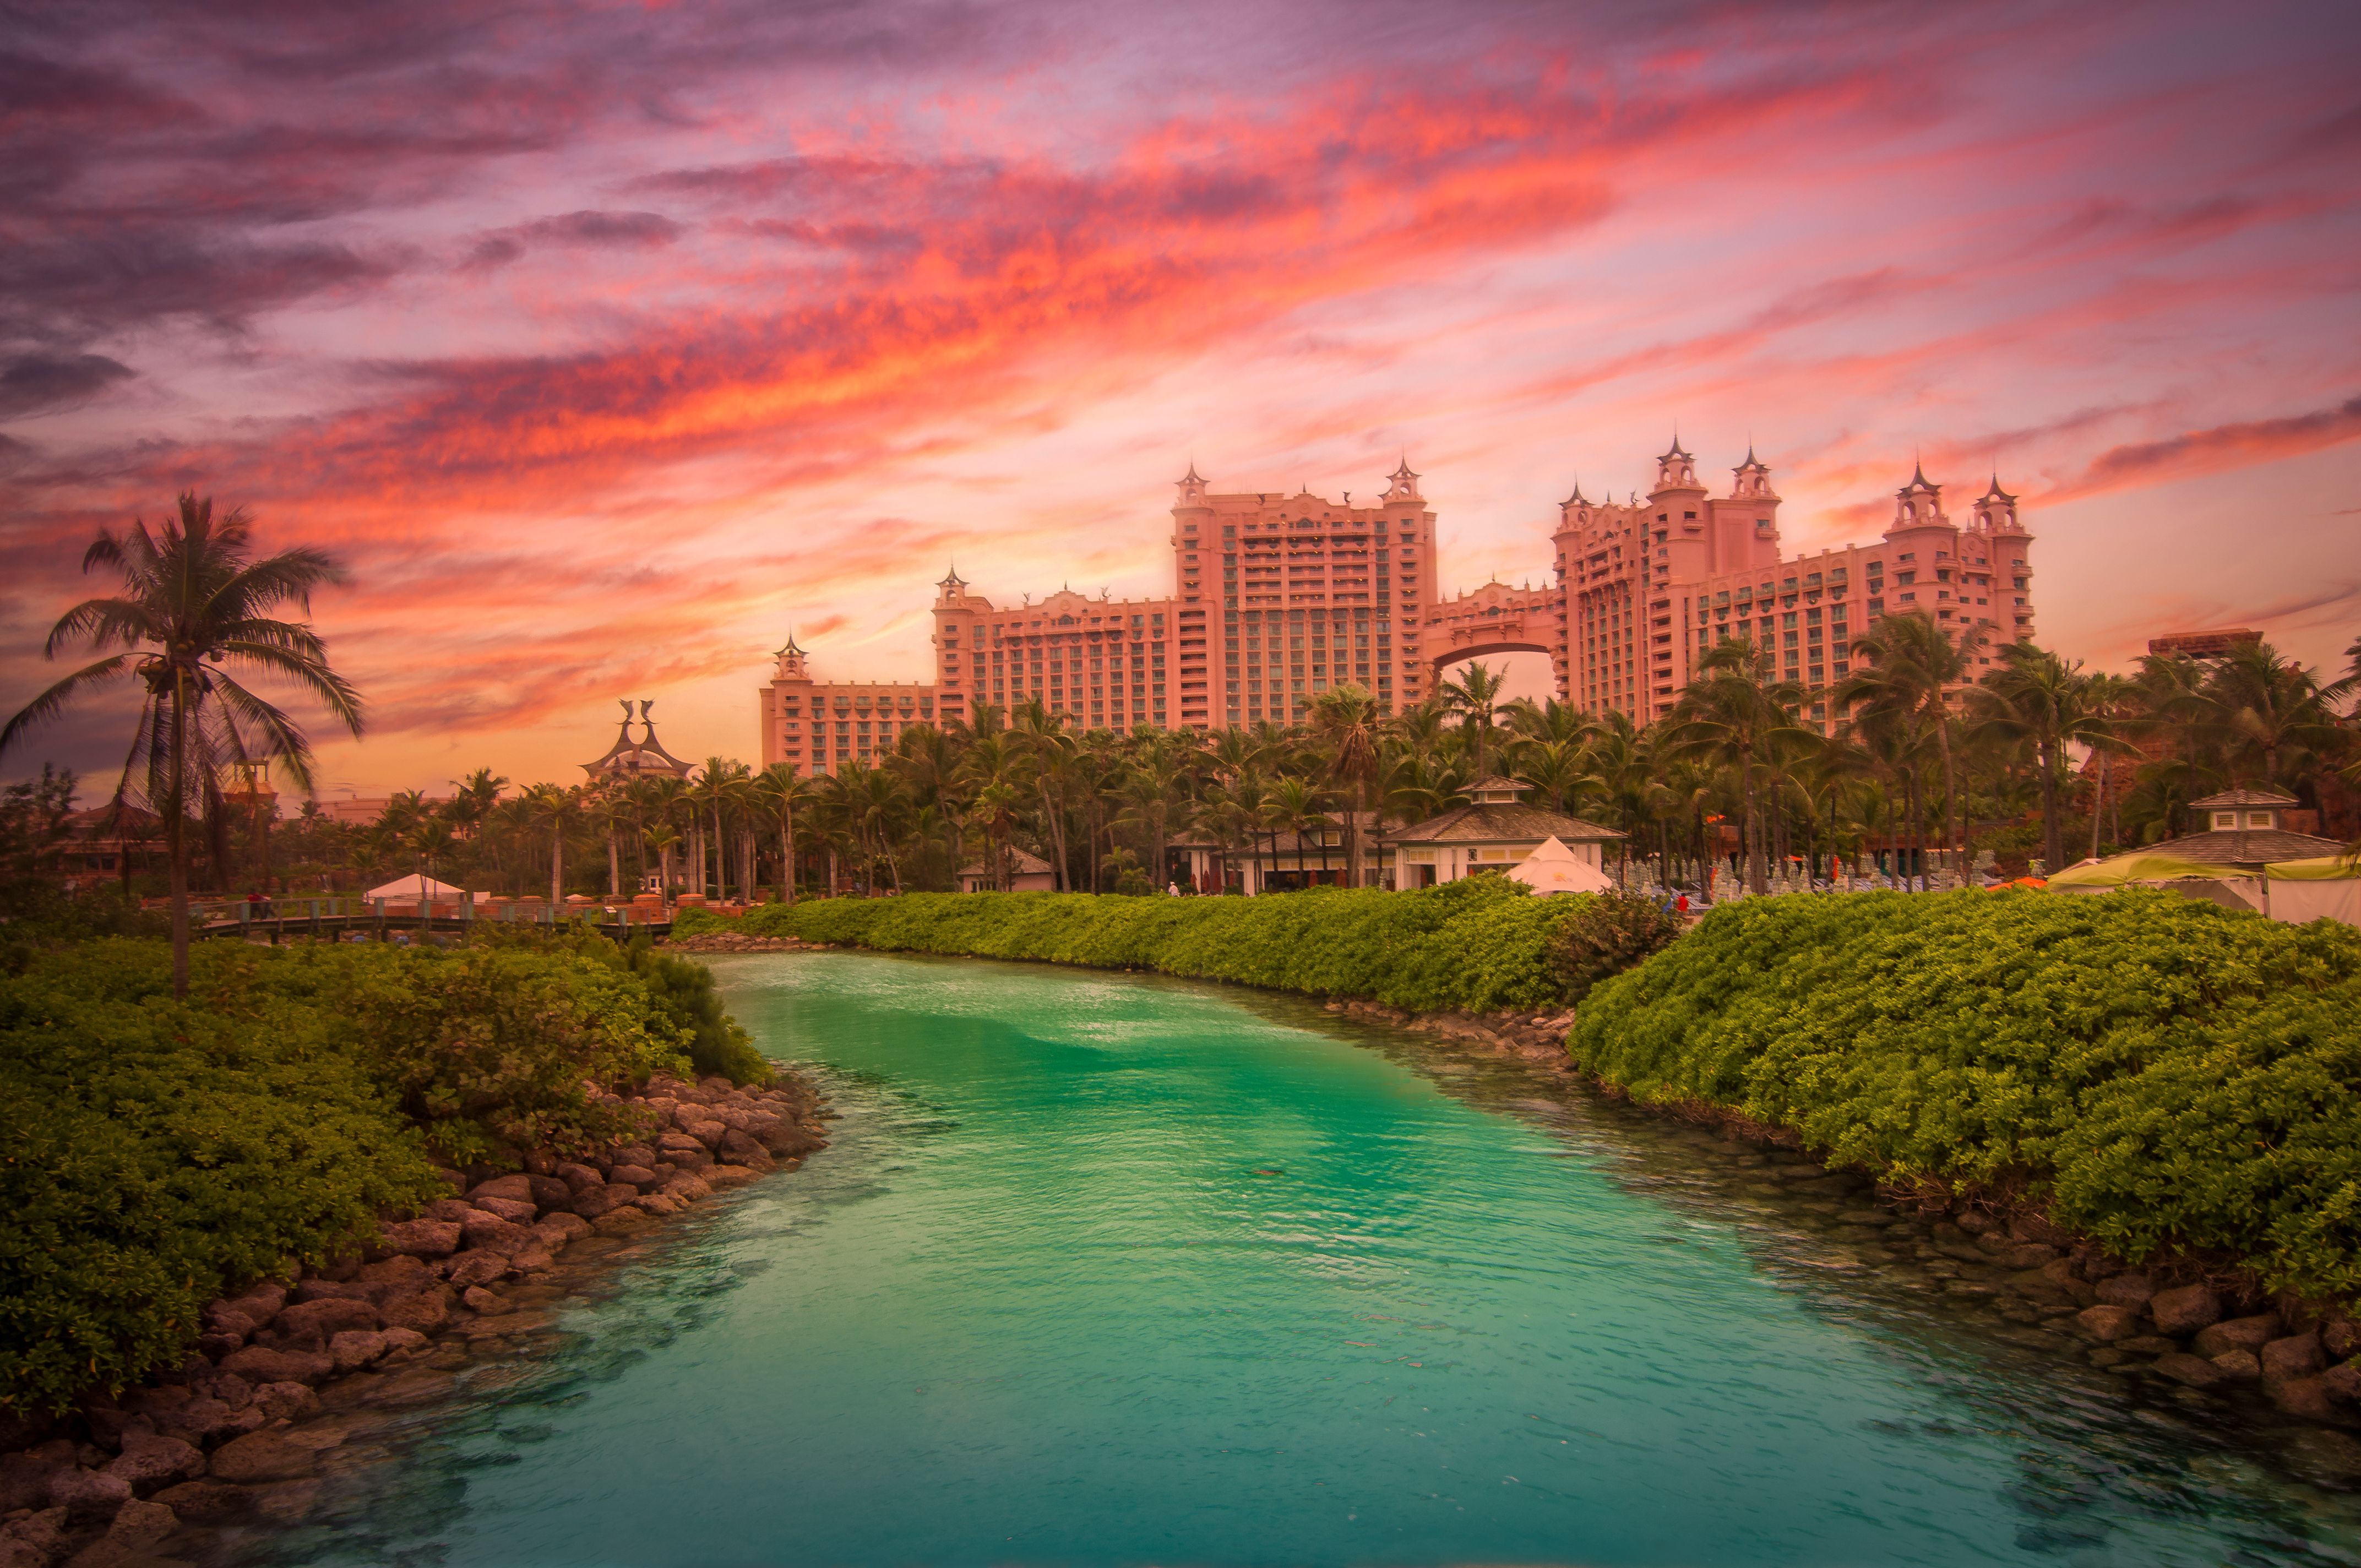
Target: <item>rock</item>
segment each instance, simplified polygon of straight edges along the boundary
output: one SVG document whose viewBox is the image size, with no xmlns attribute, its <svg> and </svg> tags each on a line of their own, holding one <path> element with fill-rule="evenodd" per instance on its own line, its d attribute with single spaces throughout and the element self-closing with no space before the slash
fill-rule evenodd
<svg viewBox="0 0 2361 1568">
<path fill-rule="evenodd" d="M 11 1519 L 0 1533 L 0 1542 L 7 1542 L 19 1552 L 16 1557 L 0 1554 L 0 1566 L 14 1568 L 19 1561 L 35 1568 L 42 1568 L 63 1552 L 68 1540 L 69 1523 L 65 1508 L 49 1508 L 23 1514 Z"/>
<path fill-rule="evenodd" d="M 615 1149 L 612 1157 L 614 1165 L 620 1167 L 651 1168 L 657 1163 L 658 1157 L 651 1145 L 636 1144 Z"/>
<path fill-rule="evenodd" d="M 487 1213 L 465 1223 L 464 1230 L 469 1250 L 488 1250 L 504 1256 L 511 1256 L 533 1245 L 534 1239 L 531 1229 L 512 1220 Z"/>
<path fill-rule="evenodd" d="M 254 1402 L 271 1420 L 297 1420 L 317 1413 L 320 1408 L 319 1398 L 310 1387 L 300 1382 L 277 1382 L 264 1385 L 255 1390 Z"/>
<path fill-rule="evenodd" d="M 1961 1212 L 1957 1218 L 1956 1223 L 1960 1229 L 1972 1235 L 1980 1235 L 1994 1230 L 1996 1223 L 1990 1215 L 1974 1211 Z"/>
<path fill-rule="evenodd" d="M 312 1475 L 315 1460 L 313 1450 L 293 1442 L 277 1431 L 256 1431 L 234 1440 L 213 1453 L 210 1468 L 214 1478 L 244 1486 L 293 1479 Z"/>
<path fill-rule="evenodd" d="M 203 1454 L 195 1445 L 176 1438 L 134 1431 L 126 1433 L 123 1452 L 105 1466 L 106 1473 L 123 1477 L 136 1496 L 148 1496 L 167 1486 L 203 1475 L 207 1465 Z"/>
<path fill-rule="evenodd" d="M 511 1200 L 491 1198 L 478 1201 L 478 1208 L 482 1212 L 520 1225 L 531 1226 L 538 1215 L 540 1207 L 529 1200 Z"/>
<path fill-rule="evenodd" d="M 555 1174 L 576 1197 L 587 1190 L 605 1185 L 605 1178 L 594 1168 L 579 1163 L 566 1163 L 558 1166 Z"/>
<path fill-rule="evenodd" d="M 489 1207 L 486 1199 L 532 1203 L 535 1201 L 532 1177 L 524 1174 L 502 1176 L 478 1184 L 465 1193 L 468 1201 L 481 1207 Z"/>
<path fill-rule="evenodd" d="M 2149 1334 L 2118 1340 L 2115 1347 L 2133 1354 L 2157 1356 L 2178 1352 L 2182 1348 L 2177 1341 L 2165 1336 Z"/>
<path fill-rule="evenodd" d="M 427 1349 L 431 1343 L 427 1335 L 415 1330 L 399 1327 L 391 1327 L 382 1332 L 388 1358 L 406 1357 Z"/>
<path fill-rule="evenodd" d="M 2324 1368 L 2324 1359 L 2318 1334 L 2306 1332 L 2268 1341 L 2257 1354 L 2263 1379 L 2267 1386 L 2285 1381 L 2313 1377 Z"/>
<path fill-rule="evenodd" d="M 84 1525 L 111 1519 L 115 1511 L 133 1496 L 130 1482 L 123 1476 L 68 1464 L 49 1473 L 46 1500 L 49 1507 L 65 1509 L 70 1523 Z"/>
<path fill-rule="evenodd" d="M 2047 1245 L 2063 1250 L 2072 1247 L 2073 1238 L 2071 1234 L 2053 1224 L 2041 1216 L 2026 1212 L 2020 1212 L 2012 1216 L 2008 1227 L 2008 1234 L 2016 1241 Z"/>
<path fill-rule="evenodd" d="M 2041 1244 L 2012 1244 L 1989 1253 L 1990 1259 L 1997 1266 L 2014 1270 L 2027 1270 L 2038 1268 L 2059 1258 L 2056 1248 Z"/>
<path fill-rule="evenodd" d="M 485 1284 L 506 1277 L 511 1266 L 509 1258 L 500 1254 L 484 1250 L 472 1250 L 453 1258 L 445 1277 L 452 1288 L 463 1290 L 468 1287 Z"/>
<path fill-rule="evenodd" d="M 474 1205 L 459 1198 L 439 1200 L 427 1205 L 423 1217 L 429 1217 L 438 1221 L 457 1224 L 462 1223 L 472 1214 L 479 1212 Z"/>
<path fill-rule="evenodd" d="M 368 1287 L 368 1299 L 379 1303 L 390 1297 L 423 1288 L 433 1277 L 433 1271 L 423 1259 L 413 1255 L 403 1254 L 365 1265 L 361 1273 L 361 1281 Z"/>
<path fill-rule="evenodd" d="M 2217 1322 L 2200 1331 L 2194 1337 L 2191 1347 L 2195 1354 L 2214 1359 L 2230 1351 L 2257 1352 L 2272 1339 L 2279 1337 L 2279 1321 L 2275 1312 Z"/>
<path fill-rule="evenodd" d="M 59 1467 L 57 1463 L 27 1453 L 0 1453 L 0 1515 L 45 1506 L 50 1472 Z"/>
<path fill-rule="evenodd" d="M 390 1299 L 383 1306 L 380 1314 L 390 1332 L 415 1332 L 426 1335 L 439 1330 L 448 1320 L 448 1308 L 444 1291 L 439 1288 Z"/>
<path fill-rule="evenodd" d="M 329 1299 L 343 1300 L 372 1301 L 374 1297 L 372 1286 L 357 1276 L 354 1279 L 346 1281 L 309 1278 L 300 1281 L 293 1291 L 293 1301 L 300 1304 Z"/>
<path fill-rule="evenodd" d="M 686 1171 L 667 1181 L 663 1190 L 664 1194 L 684 1201 L 694 1201 L 710 1196 L 713 1190 L 711 1184 L 695 1174 Z"/>
<path fill-rule="evenodd" d="M 587 1221 L 595 1221 L 601 1216 L 620 1209 L 633 1201 L 640 1195 L 637 1188 L 620 1183 L 603 1183 L 598 1188 L 577 1193 L 575 1202 L 575 1213 Z"/>
<path fill-rule="evenodd" d="M 511 1266 L 514 1272 L 523 1275 L 544 1271 L 554 1266 L 555 1262 L 555 1254 L 537 1244 L 511 1258 Z"/>
<path fill-rule="evenodd" d="M 573 1191 L 566 1182 L 552 1174 L 533 1174 L 529 1179 L 532 1189 L 532 1200 L 539 1210 L 565 1210 L 570 1208 Z"/>
<path fill-rule="evenodd" d="M 2344 1361 L 2361 1354 L 2361 1327 L 2349 1318 L 2336 1318 L 2324 1322 L 2320 1330 L 2324 1348 L 2332 1360 Z"/>
<path fill-rule="evenodd" d="M 718 1165 L 712 1168 L 700 1173 L 701 1178 L 716 1190 L 739 1185 L 757 1179 L 762 1173 L 743 1166 Z"/>
<path fill-rule="evenodd" d="M 2145 1306 L 2156 1292 L 2154 1283 L 2147 1276 L 2137 1274 L 2120 1274 L 2098 1282 L 2096 1288 L 2097 1300 L 2101 1303 L 2136 1309 Z"/>
<path fill-rule="evenodd" d="M 2345 1403 L 2361 1402 L 2361 1368 L 2341 1362 L 2329 1366 L 2322 1376 L 2323 1387 L 2332 1398 Z"/>
<path fill-rule="evenodd" d="M 555 1212 L 543 1217 L 533 1227 L 535 1234 L 546 1249 L 554 1253 L 574 1241 L 590 1234 L 591 1228 L 588 1221 L 576 1213 L 565 1212 Z"/>
<path fill-rule="evenodd" d="M 2087 1339 L 2103 1343 L 2111 1343 L 2126 1335 L 2136 1322 L 2136 1310 L 2131 1307 L 2120 1304 L 2100 1304 L 2083 1310 L 2075 1316 L 2076 1332 Z"/>
<path fill-rule="evenodd" d="M 462 1298 L 464 1304 L 479 1316 L 488 1317 L 503 1314 L 515 1310 L 514 1305 L 505 1298 L 480 1286 L 467 1288 Z"/>
<path fill-rule="evenodd" d="M 2226 1378 L 2224 1371 L 2207 1359 L 2185 1353 L 2174 1352 L 2159 1355 L 2154 1364 L 2155 1370 L 2161 1375 L 2191 1387 L 2205 1388 L 2222 1382 Z"/>
<path fill-rule="evenodd" d="M 2073 1259 L 2061 1257 L 2042 1266 L 2040 1272 L 2044 1279 L 2081 1305 L 2092 1305 L 2096 1299 L 2095 1288 L 2075 1272 Z"/>
<path fill-rule="evenodd" d="M 377 1307 L 366 1299 L 325 1299 L 292 1305 L 281 1312 L 276 1325 L 291 1343 L 307 1349 L 326 1344 L 335 1334 L 349 1331 L 373 1331 L 381 1325 Z"/>
<path fill-rule="evenodd" d="M 771 1155 L 756 1140 L 741 1131 L 733 1128 L 721 1141 L 717 1152 L 724 1162 L 737 1164 L 760 1170 L 769 1168 L 773 1163 Z"/>
<path fill-rule="evenodd" d="M 459 1224 L 436 1219 L 419 1219 L 382 1226 L 379 1245 L 386 1252 L 426 1258 L 447 1257 L 459 1247 L 463 1233 Z"/>
<path fill-rule="evenodd" d="M 250 1404 L 239 1409 L 217 1398 L 201 1398 L 190 1400 L 159 1419 L 159 1425 L 170 1435 L 181 1435 L 193 1442 L 224 1441 L 261 1427 L 269 1419 L 265 1412 Z M 328 1365 L 324 1356 L 310 1357 L 318 1361 L 324 1377 Z M 273 1355 L 285 1355 L 294 1353 L 262 1353 Z M 255 1353 L 252 1346 L 240 1356 Z"/>
<path fill-rule="evenodd" d="M 2200 1283 L 2159 1291 L 2149 1299 L 2148 1310 L 2157 1329 L 2162 1334 L 2184 1336 L 2220 1321 L 2224 1306 L 2218 1293 Z"/>
<path fill-rule="evenodd" d="M 141 1552 L 158 1545 L 172 1534 L 179 1522 L 173 1509 L 162 1503 L 135 1500 L 124 1505 L 116 1514 L 105 1538 L 108 1541 L 134 1552 Z"/>
<path fill-rule="evenodd" d="M 2273 1404 L 2284 1413 L 2304 1420 L 2329 1422 L 2342 1419 L 2327 1394 L 2321 1376 L 2305 1376 L 2272 1381 L 2267 1364 L 2265 1371 L 2265 1386 Z"/>
<path fill-rule="evenodd" d="M 635 1163 L 617 1163 L 610 1174 L 612 1183 L 629 1185 L 636 1189 L 642 1190 L 655 1186 L 657 1179 L 652 1168 L 657 1161 L 652 1157 L 645 1166 Z"/>
<path fill-rule="evenodd" d="M 684 1205 L 680 1201 L 661 1192 L 652 1192 L 642 1196 L 635 1201 L 635 1206 L 651 1214 L 662 1217 L 677 1212 Z"/>
<path fill-rule="evenodd" d="M 347 1373 L 368 1365 L 382 1356 L 389 1347 L 384 1334 L 380 1330 L 340 1332 L 332 1337 L 327 1347 L 328 1354 L 339 1373 Z"/>
<path fill-rule="evenodd" d="M 637 1207 L 625 1207 L 601 1215 L 592 1223 L 595 1233 L 600 1235 L 620 1235 L 655 1223 L 655 1218 Z"/>
<path fill-rule="evenodd" d="M 158 1494 L 153 1500 L 169 1507 L 180 1519 L 201 1524 L 222 1524 L 239 1518 L 250 1508 L 251 1496 L 243 1486 L 211 1479 L 183 1483 Z"/>
<path fill-rule="evenodd" d="M 2228 1381 L 2255 1382 L 2260 1378 L 2259 1361 L 2252 1352 L 2241 1349 L 2234 1349 L 2208 1358 Z"/>
</svg>

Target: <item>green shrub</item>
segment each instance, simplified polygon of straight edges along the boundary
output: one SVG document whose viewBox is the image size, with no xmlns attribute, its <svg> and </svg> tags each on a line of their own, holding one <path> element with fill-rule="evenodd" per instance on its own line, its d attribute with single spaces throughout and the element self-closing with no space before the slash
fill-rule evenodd
<svg viewBox="0 0 2361 1568">
<path fill-rule="evenodd" d="M 1548 951 L 1551 968 L 1567 1001 L 1579 1003 L 1598 983 L 1625 970 L 1669 945 L 1682 931 L 1682 921 L 1655 900 L 1619 891 L 1597 896 L 1556 930 Z"/>
<path fill-rule="evenodd" d="M 641 980 L 673 1025 L 687 1036 L 687 1053 L 697 1075 L 722 1074 L 740 1086 L 768 1083 L 773 1076 L 768 1063 L 754 1047 L 750 1036 L 725 1013 L 709 970 L 702 964 L 654 951 L 643 935 L 618 952 L 627 970 Z"/>
<path fill-rule="evenodd" d="M 2338 1298 L 2361 1288 L 2361 931 L 2322 922 L 2298 927 L 2158 892 L 2092 896 L 1966 892 L 1946 894 L 1877 894 L 1747 900 L 1717 909 L 1693 932 L 1632 971 L 1599 985 L 1581 1010 L 1569 1047 L 1577 1064 L 1649 1102 L 1702 1101 L 1799 1132 L 1810 1146 L 1892 1179 L 1965 1189 L 2024 1186 L 2055 1218 L 2136 1261 L 2165 1246 L 2236 1255 L 2277 1285 Z"/>
<path fill-rule="evenodd" d="M 717 931 L 738 928 L 733 921 L 708 908 L 693 907 L 675 911 L 671 923 L 671 935 L 684 937 Z"/>
<path fill-rule="evenodd" d="M 187 1354 L 203 1302 L 256 1278 L 343 1252 L 372 1226 L 380 1207 L 407 1207 L 447 1192 L 427 1159 L 423 1139 L 396 1114 L 390 1091 L 346 1045 L 340 1019 L 322 1006 L 240 982 L 258 964 L 244 948 L 206 945 L 192 955 L 195 986 L 188 1007 L 170 1002 L 169 953 L 160 944 L 107 941 L 38 957 L 0 988 L 0 1406 L 58 1409 L 90 1387 L 114 1388 Z"/>
<path fill-rule="evenodd" d="M 500 1159 L 528 1146 L 581 1153 L 638 1122 L 586 1093 L 585 1082 L 621 1088 L 660 1069 L 767 1072 L 740 1030 L 722 1014 L 702 967 L 576 932 L 486 941 L 456 950 L 360 943 L 264 948 L 229 941 L 196 945 L 187 1004 L 170 1000 L 169 948 L 159 942 L 111 939 L 32 951 L 0 985 L 0 1407 L 59 1408 L 93 1388 L 114 1389 L 187 1354 L 202 1303 L 255 1280 L 349 1251 L 385 1211 L 404 1212 L 447 1190 L 432 1160 Z"/>
<path fill-rule="evenodd" d="M 1326 888 L 1252 898 L 1021 894 L 913 894 L 885 899 L 830 899 L 757 907 L 738 923 L 747 932 L 871 948 L 1137 969 L 1332 996 L 1362 998 L 1412 1011 L 1528 1011 L 1557 1004 L 1563 994 L 1548 959 L 1552 937 L 1590 902 L 1588 895 L 1538 897 L 1505 877 L 1483 876 L 1409 893 Z"/>
</svg>

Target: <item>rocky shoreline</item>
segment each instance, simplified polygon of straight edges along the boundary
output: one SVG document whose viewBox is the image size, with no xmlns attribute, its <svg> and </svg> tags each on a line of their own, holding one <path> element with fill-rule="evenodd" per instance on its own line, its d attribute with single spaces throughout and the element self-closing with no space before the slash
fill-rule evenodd
<svg viewBox="0 0 2361 1568">
<path fill-rule="evenodd" d="M 794 937 L 767 937 L 735 931 L 725 930 L 668 938 L 662 946 L 667 950 L 696 953 L 738 953 L 823 950 L 829 944 L 811 943 Z"/>
<path fill-rule="evenodd" d="M 2290 1420 L 2326 1429 L 2361 1429 L 2361 1326 L 2345 1310 L 2263 1288 L 2249 1274 L 2216 1260 L 2162 1255 L 2135 1267 L 2034 1211 L 2004 1200 L 1882 1190 L 1861 1172 L 1823 1165 L 1782 1129 L 1747 1125 L 1700 1105 L 1663 1112 L 1719 1131 L 1723 1141 L 1744 1147 L 1787 1195 L 1840 1201 L 1839 1218 L 1883 1249 L 1889 1273 L 1994 1317 L 1997 1338 L 2020 1347 L 2048 1352 L 2128 1380 L 2148 1380 L 2248 1416 Z M 1565 1053 L 1574 1012 L 1500 1015 L 1416 1014 L 1352 999 L 1326 1003 L 1327 1011 L 1440 1036 L 1458 1049 L 1519 1061 L 1551 1076 L 1579 1080 L 1617 1099 L 1620 1091 L 1582 1073 Z M 2347 1484 L 2361 1484 L 2361 1442 L 2334 1442 Z"/>
<path fill-rule="evenodd" d="M 351 1453 L 381 1457 L 384 1450 L 346 1449 L 369 1409 L 415 1407 L 442 1398 L 478 1350 L 505 1353 L 549 1329 L 570 1277 L 712 1195 L 789 1168 L 825 1146 L 826 1104 L 807 1080 L 785 1073 L 768 1088 L 738 1089 L 720 1077 L 691 1082 L 659 1075 L 631 1097 L 598 1092 L 600 1102 L 642 1112 L 642 1132 L 587 1161 L 527 1155 L 522 1171 L 446 1170 L 454 1192 L 413 1216 L 386 1222 L 366 1253 L 209 1304 L 191 1359 L 148 1383 L 53 1420 L 16 1420 L 0 1429 L 0 1568 L 116 1568 L 238 1559 L 255 1533 L 297 1526 L 316 1509 L 324 1482 Z"/>
</svg>

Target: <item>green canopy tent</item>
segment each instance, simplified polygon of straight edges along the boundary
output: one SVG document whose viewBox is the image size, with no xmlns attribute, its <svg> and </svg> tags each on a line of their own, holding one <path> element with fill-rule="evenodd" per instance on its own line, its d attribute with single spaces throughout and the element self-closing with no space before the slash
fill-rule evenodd
<svg viewBox="0 0 2361 1568">
<path fill-rule="evenodd" d="M 2361 855 L 2343 854 L 2272 862 L 2265 867 L 2271 917 L 2298 924 L 2325 917 L 2361 927 Z"/>
</svg>

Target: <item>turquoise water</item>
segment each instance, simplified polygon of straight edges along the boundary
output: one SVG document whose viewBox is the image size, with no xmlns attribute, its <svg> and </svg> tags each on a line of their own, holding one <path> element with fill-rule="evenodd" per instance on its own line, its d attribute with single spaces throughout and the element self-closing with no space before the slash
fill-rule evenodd
<svg viewBox="0 0 2361 1568">
<path fill-rule="evenodd" d="M 1307 1005 L 1133 976 L 838 954 L 719 959 L 730 1007 L 769 1052 L 814 1065 L 842 1112 L 832 1147 L 796 1175 L 762 1183 L 642 1260 L 608 1299 L 575 1310 L 549 1356 L 434 1419 L 314 1560 L 497 1564 L 1041 1563 L 2137 1564 L 2353 1561 L 2345 1503 L 2288 1481 L 2169 1411 L 2134 1411 L 2097 1373 L 2062 1379 L 1895 1305 L 1838 1247 L 1686 1175 L 1703 1157 L 1653 1123 L 1549 1097 L 1505 1070 L 1459 1069 L 1408 1038 L 1337 1022 Z"/>
</svg>

